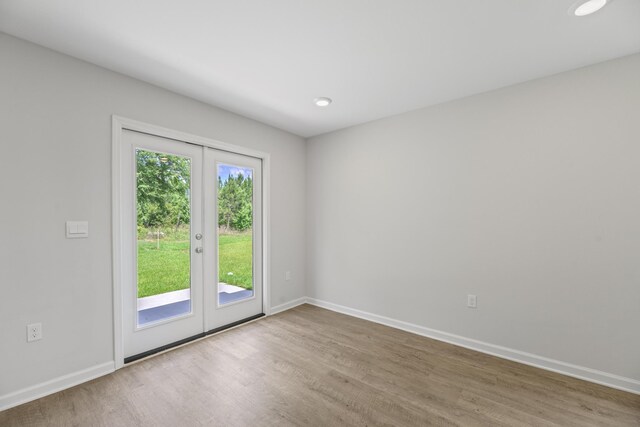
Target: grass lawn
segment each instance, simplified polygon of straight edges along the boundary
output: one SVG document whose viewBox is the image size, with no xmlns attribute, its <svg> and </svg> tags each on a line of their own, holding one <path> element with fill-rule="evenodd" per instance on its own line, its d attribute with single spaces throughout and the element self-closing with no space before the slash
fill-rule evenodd
<svg viewBox="0 0 640 427">
<path fill-rule="evenodd" d="M 138 298 L 189 288 L 190 266 L 189 242 L 184 234 L 176 236 L 168 236 L 160 240 L 160 248 L 158 249 L 156 241 L 150 240 L 138 240 Z M 219 281 L 252 290 L 252 236 L 250 232 L 239 234 L 223 234 L 219 236 Z"/>
<path fill-rule="evenodd" d="M 252 235 L 250 232 L 241 234 L 223 234 L 219 235 L 219 282 L 235 285 L 249 290 L 253 289 L 252 266 Z"/>
</svg>

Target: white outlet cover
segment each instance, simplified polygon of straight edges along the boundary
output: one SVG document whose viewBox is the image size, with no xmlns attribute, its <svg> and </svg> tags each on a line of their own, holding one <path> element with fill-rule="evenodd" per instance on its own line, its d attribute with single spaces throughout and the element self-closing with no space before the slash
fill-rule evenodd
<svg viewBox="0 0 640 427">
<path fill-rule="evenodd" d="M 470 308 L 477 308 L 477 297 L 478 296 L 469 294 L 467 297 L 467 306 Z"/>
<path fill-rule="evenodd" d="M 40 323 L 33 323 L 35 324 L 31 324 L 27 325 L 27 341 L 29 342 L 38 340 L 42 339 L 42 324 Z"/>
</svg>

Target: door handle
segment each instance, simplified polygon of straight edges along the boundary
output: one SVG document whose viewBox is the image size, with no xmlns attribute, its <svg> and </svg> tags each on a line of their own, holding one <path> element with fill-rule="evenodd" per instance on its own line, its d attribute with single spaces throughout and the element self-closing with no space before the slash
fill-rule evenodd
<svg viewBox="0 0 640 427">
<path fill-rule="evenodd" d="M 203 236 L 202 235 L 201 233 L 197 233 L 195 236 L 196 241 L 197 240 L 201 240 Z"/>
<path fill-rule="evenodd" d="M 196 247 L 195 250 L 196 253 L 201 254 L 203 252 L 203 248 L 201 247 Z"/>
</svg>

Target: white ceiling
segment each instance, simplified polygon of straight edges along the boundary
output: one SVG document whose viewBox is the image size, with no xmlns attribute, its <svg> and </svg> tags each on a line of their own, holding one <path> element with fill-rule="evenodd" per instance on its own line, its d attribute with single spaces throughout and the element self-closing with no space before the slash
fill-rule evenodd
<svg viewBox="0 0 640 427">
<path fill-rule="evenodd" d="M 594 15 L 580 19 L 567 14 L 574 0 L 187 0 L 0 0 L 0 30 L 39 44 L 306 137 L 395 114 L 587 65 L 640 51 L 640 0 L 616 0 Z M 333 104 L 321 110 L 311 102 L 317 96 L 333 97 Z"/>
</svg>

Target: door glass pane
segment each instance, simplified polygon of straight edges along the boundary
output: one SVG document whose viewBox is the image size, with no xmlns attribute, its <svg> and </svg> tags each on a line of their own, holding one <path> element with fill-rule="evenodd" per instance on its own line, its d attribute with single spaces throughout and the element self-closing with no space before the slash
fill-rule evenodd
<svg viewBox="0 0 640 427">
<path fill-rule="evenodd" d="M 136 154 L 137 266 L 137 322 L 139 326 L 191 313 L 190 230 L 191 202 L 190 197 L 191 175 L 191 159 L 184 157 L 137 149 Z"/>
<path fill-rule="evenodd" d="M 253 297 L 254 293 L 253 270 L 253 179 L 254 173 L 253 169 L 231 165 L 219 164 L 217 172 L 218 186 L 218 292 L 218 304 L 222 305 Z"/>
</svg>

